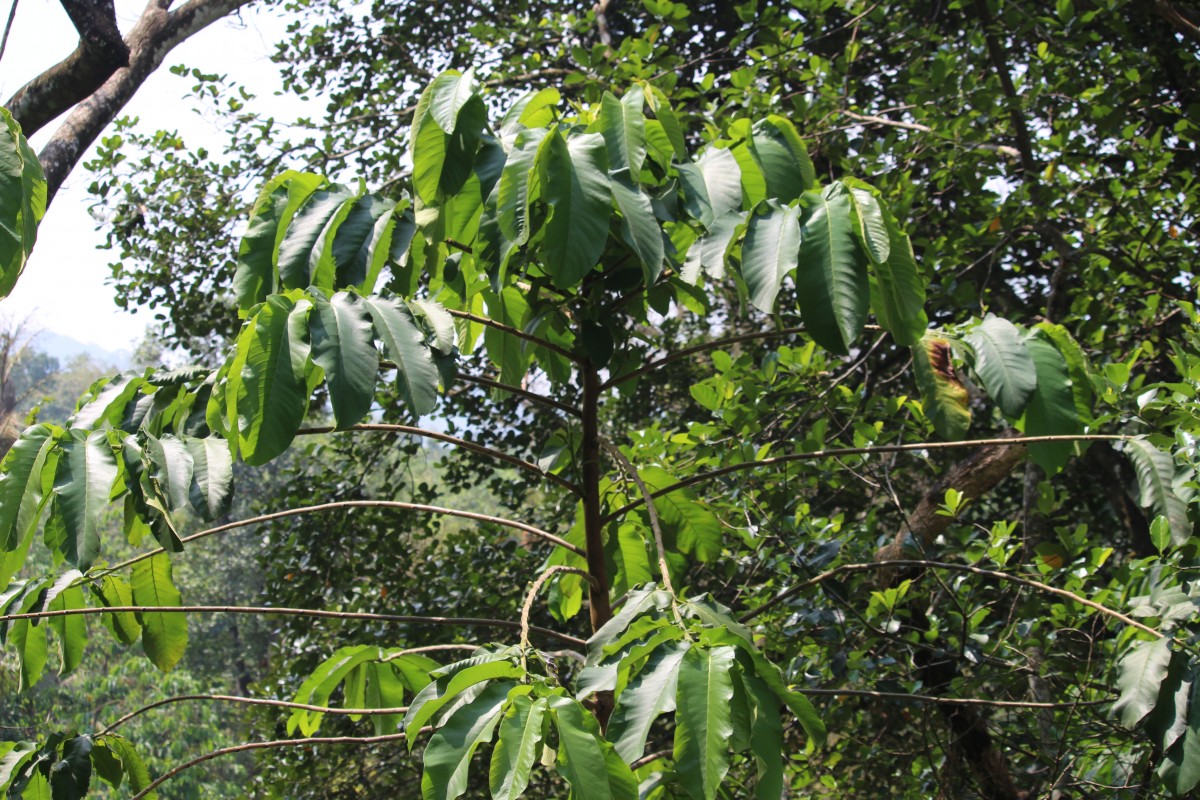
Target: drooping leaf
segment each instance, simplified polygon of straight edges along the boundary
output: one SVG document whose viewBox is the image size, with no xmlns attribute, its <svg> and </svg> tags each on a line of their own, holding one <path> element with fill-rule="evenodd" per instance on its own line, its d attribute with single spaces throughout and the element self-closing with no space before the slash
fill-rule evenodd
<svg viewBox="0 0 1200 800">
<path fill-rule="evenodd" d="M 696 162 L 677 165 L 684 195 L 684 207 L 691 216 L 711 231 L 714 221 L 732 212 L 741 210 L 742 204 L 742 194 L 740 168 L 736 159 L 727 148 L 709 148 Z"/>
<path fill-rule="evenodd" d="M 861 181 L 858 185 L 850 184 L 849 194 L 856 220 L 856 235 L 873 265 L 887 264 L 890 256 L 891 240 L 884 217 L 884 213 L 874 193 L 868 189 L 862 187 Z"/>
<path fill-rule="evenodd" d="M 918 344 L 912 347 L 914 371 L 926 416 L 931 420 L 938 435 L 943 439 L 952 441 L 962 439 L 970 425 L 971 415 L 968 403 L 968 392 L 958 377 L 953 363 L 951 347 L 948 341 L 928 332 Z"/>
<path fill-rule="evenodd" d="M 1168 747 L 1162 745 L 1164 739 L 1157 742 L 1164 753 L 1157 772 L 1169 790 L 1177 796 L 1184 796 L 1193 791 L 1200 782 L 1200 698 L 1194 688 L 1195 680 L 1194 670 L 1190 671 L 1187 677 L 1174 681 L 1175 666 L 1187 659 L 1172 657 L 1172 667 L 1159 698 L 1159 706 L 1171 705 L 1174 719 L 1170 731 L 1176 737 L 1173 744 Z M 1151 724 L 1148 718 L 1147 727 Z"/>
<path fill-rule="evenodd" d="M 799 249 L 802 243 L 798 209 L 780 205 L 772 199 L 767 203 L 765 213 L 752 214 L 747 225 L 746 235 L 742 250 L 741 274 L 748 287 L 751 303 L 759 309 L 770 314 L 773 310 L 775 298 L 784 278 L 796 268 Z"/>
<path fill-rule="evenodd" d="M 849 194 L 844 185 L 834 182 L 820 193 L 806 192 L 803 196 L 805 211 L 801 223 L 801 237 L 796 278 L 797 293 L 806 329 L 821 346 L 836 354 L 846 354 L 865 323 L 869 304 L 869 285 L 866 267 L 867 259 L 855 235 Z"/>
<path fill-rule="evenodd" d="M 64 615 L 49 618 L 47 622 L 58 638 L 60 659 L 59 675 L 67 675 L 73 672 L 81 662 L 83 653 L 87 642 L 87 627 L 85 618 L 81 615 Z M 81 609 L 85 607 L 83 592 L 81 587 L 68 585 L 54 595 L 47 603 L 46 608 L 50 611 L 60 611 Z M 76 570 L 70 570 L 65 577 L 73 581 L 81 576 Z"/>
<path fill-rule="evenodd" d="M 812 188 L 815 182 L 815 170 L 803 143 L 791 122 L 776 114 L 754 123 L 748 144 L 765 177 L 768 197 L 784 203 L 790 203 Z"/>
<path fill-rule="evenodd" d="M 638 182 L 646 152 L 644 105 L 645 99 L 642 89 L 636 85 L 629 88 L 620 100 L 607 91 L 602 97 L 598 122 L 599 130 L 604 139 L 607 151 L 609 169 L 614 175 L 624 172 L 626 181 L 635 186 Z"/>
<path fill-rule="evenodd" d="M 374 331 L 366 302 L 354 293 L 338 292 L 328 299 L 316 293 L 309 294 L 313 305 L 309 323 L 313 362 L 324 371 L 335 421 L 340 429 L 360 422 L 367 415 L 373 401 L 379 366 L 378 352 L 374 344 Z"/>
<path fill-rule="evenodd" d="M 500 723 L 497 743 L 493 751 L 489 779 L 492 800 L 515 800 L 522 795 L 529 782 L 532 767 L 538 760 L 542 752 L 548 703 L 546 698 L 531 699 L 528 695 L 516 695 L 507 708 Z"/>
<path fill-rule="evenodd" d="M 607 736 L 623 759 L 631 764 L 643 755 L 646 741 L 652 724 L 661 715 L 675 710 L 677 683 L 682 660 L 689 647 L 685 642 L 676 642 L 653 650 L 643 667 L 619 695 L 608 726 Z"/>
<path fill-rule="evenodd" d="M 251 211 L 247 230 L 239 247 L 239 256 L 234 278 L 234 288 L 238 301 L 239 313 L 243 316 L 269 295 L 279 291 L 278 261 L 280 245 L 295 213 L 326 180 L 316 174 L 287 171 L 276 176 L 266 183 Z"/>
<path fill-rule="evenodd" d="M 153 494 L 165 504 L 164 513 L 181 511 L 190 504 L 191 488 L 193 483 L 194 461 L 189 449 L 183 441 L 170 434 L 158 438 L 144 432 L 140 438 L 145 468 L 141 479 L 144 485 L 148 482 L 152 484 Z"/>
<path fill-rule="evenodd" d="M 633 800 L 638 796 L 636 780 L 629 768 L 609 743 L 602 738 L 595 718 L 573 698 L 559 697 L 550 700 L 559 736 L 558 770 L 571 787 L 571 796 L 577 800 Z"/>
<path fill-rule="evenodd" d="M 603 139 L 599 133 L 571 136 L 569 141 L 557 132 L 551 132 L 546 142 L 547 153 L 541 164 L 541 181 L 544 199 L 551 212 L 545 226 L 543 256 L 547 270 L 557 288 L 570 289 L 577 285 L 597 264 L 607 238 L 611 211 L 610 183 Z"/>
<path fill-rule="evenodd" d="M 457 128 L 460 111 L 478 92 L 473 70 L 468 69 L 464 74 L 449 70 L 437 76 L 430 86 L 429 112 L 435 123 L 447 134 L 453 134 Z"/>
<path fill-rule="evenodd" d="M 685 282 L 694 284 L 698 279 L 701 271 L 718 280 L 724 277 L 728 253 L 738 230 L 746 223 L 747 213 L 739 211 L 730 211 L 714 221 L 707 234 L 699 238 L 689 247 L 681 276 Z"/>
<path fill-rule="evenodd" d="M 412 135 L 413 184 L 417 195 L 428 206 L 437 206 L 444 197 L 457 193 L 471 174 L 475 154 L 486 119 L 486 109 L 475 91 L 473 76 L 450 70 L 439 75 L 421 95 L 413 116 Z M 453 124 L 453 130 L 447 131 L 444 126 Z"/>
<path fill-rule="evenodd" d="M 755 797 L 759 800 L 778 800 L 783 792 L 783 730 L 777 698 L 760 678 L 742 671 L 738 676 L 753 707 L 750 734 L 750 745 L 757 765 L 758 779 L 755 785 Z"/>
<path fill-rule="evenodd" d="M 557 89 L 549 87 L 525 95 L 512 105 L 501 120 L 500 131 L 503 136 L 513 135 L 523 128 L 539 128 L 547 125 L 554 119 L 554 109 L 561 100 L 561 95 Z"/>
<path fill-rule="evenodd" d="M 662 272 L 664 256 L 664 247 L 662 231 L 656 218 L 648 195 L 622 175 L 613 175 L 610 179 L 612 195 L 623 217 L 623 227 L 635 253 L 644 270 L 646 285 L 650 286 L 656 281 Z"/>
<path fill-rule="evenodd" d="M 137 616 L 143 630 L 142 640 L 143 648 L 150 660 L 162 671 L 168 672 L 180 661 L 186 649 L 188 637 L 186 616 L 181 613 L 155 611 L 151 612 L 139 612 Z M 134 564 L 131 579 L 134 605 L 152 607 L 169 607 L 181 605 L 181 595 L 172 582 L 172 570 L 169 556 L 163 552 Z"/>
<path fill-rule="evenodd" d="M 206 520 L 212 521 L 228 512 L 233 500 L 233 463 L 228 444 L 217 436 L 201 438 L 186 438 L 185 444 L 193 462 L 192 478 L 189 490 L 190 505 Z"/>
<path fill-rule="evenodd" d="M 873 300 L 874 309 L 881 325 L 892 334 L 893 338 L 901 345 L 916 346 L 925 332 L 928 322 L 924 309 L 926 296 L 924 279 L 916 263 L 909 237 L 901 231 L 897 222 L 890 213 L 883 214 L 889 243 L 887 260 L 873 265 L 878 298 Z"/>
<path fill-rule="evenodd" d="M 36 238 L 38 225 L 45 212 L 47 203 L 47 185 L 43 171 L 36 154 L 26 140 L 19 126 L 7 109 L 0 108 L 0 117 L 4 124 L 3 142 L 0 146 L 0 297 L 6 297 L 11 292 L 24 268 Z"/>
<path fill-rule="evenodd" d="M 491 683 L 474 699 L 455 710 L 450 716 L 431 736 L 423 755 L 423 769 L 421 787 L 423 800 L 455 800 L 469 788 L 467 778 L 471 760 L 479 745 L 492 739 L 496 727 L 500 720 L 502 710 L 514 683 L 506 681 Z"/>
<path fill-rule="evenodd" d="M 346 186 L 335 185 L 315 192 L 298 210 L 285 231 L 278 253 L 278 269 L 281 289 L 302 289 L 314 283 L 314 271 L 321 261 L 321 249 L 317 246 L 332 221 L 334 230 L 353 205 L 354 193 Z M 331 259 L 327 275 L 322 283 L 332 284 L 333 272 Z"/>
<path fill-rule="evenodd" d="M 128 607 L 134 604 L 132 588 L 123 578 L 112 574 L 102 577 L 100 587 L 92 589 L 104 607 Z M 105 623 L 124 646 L 132 644 L 140 638 L 142 631 L 141 625 L 134 612 L 114 612 L 104 615 Z"/>
<path fill-rule="evenodd" d="M 383 343 L 385 355 L 397 365 L 397 386 L 403 398 L 415 415 L 429 414 L 436 406 L 439 375 L 428 346 L 410 311 L 399 299 L 389 296 L 364 297 L 362 301 L 374 322 L 375 333 Z"/>
<path fill-rule="evenodd" d="M 136 793 L 145 791 L 150 786 L 151 780 L 148 770 L 141 756 L 130 741 L 121 736 L 108 733 L 99 738 L 120 758 L 124 774 L 127 778 L 130 790 Z M 156 800 L 157 796 L 156 792 L 150 791 L 145 796 L 145 800 Z"/>
<path fill-rule="evenodd" d="M 1006 416 L 1015 418 L 1021 416 L 1037 385 L 1037 373 L 1036 366 L 1020 333 L 1010 321 L 989 314 L 981 323 L 964 336 L 964 340 L 971 346 L 975 353 L 974 368 L 989 393 Z"/>
<path fill-rule="evenodd" d="M 21 619 L 13 622 L 8 634 L 8 646 L 17 653 L 18 661 L 18 692 L 25 692 L 37 684 L 43 673 L 47 659 L 46 626 L 41 625 L 35 626 L 30 619 Z M 23 609 L 18 613 L 29 613 L 29 609 Z"/>
<path fill-rule="evenodd" d="M 91 753 L 93 746 L 91 735 L 80 735 L 67 740 L 62 744 L 61 758 L 50 770 L 50 785 L 53 800 L 79 800 L 87 794 L 90 784 L 92 769 Z"/>
<path fill-rule="evenodd" d="M 88 570 L 99 554 L 103 515 L 109 504 L 110 495 L 118 474 L 117 464 L 105 432 L 67 431 L 60 441 L 62 454 L 58 461 L 54 482 L 55 511 L 64 525 L 63 553 L 69 563 L 81 570 Z"/>
<path fill-rule="evenodd" d="M 683 487 L 658 497 L 653 501 L 666 536 L 681 553 L 692 556 L 702 562 L 710 562 L 720 557 L 723 543 L 721 523 L 709 507 L 699 499 L 691 489 Z M 675 484 L 676 479 L 660 467 L 647 467 L 638 472 L 651 493 L 656 493 Z"/>
<path fill-rule="evenodd" d="M 37 497 L 40 493 L 41 471 L 47 452 L 54 442 L 52 429 L 43 423 L 28 428 L 16 439 L 0 465 L 0 552 L 15 551 L 26 538 L 27 529 L 19 523 L 23 515 L 28 520 L 33 508 L 39 505 Z M 7 577 L 0 584 L 7 585 Z"/>
<path fill-rule="evenodd" d="M 1036 388 L 1025 411 L 1025 435 L 1032 436 L 1081 434 L 1084 426 L 1078 416 L 1066 362 L 1051 341 L 1036 333 L 1025 340 L 1026 346 L 1036 368 Z M 1029 444 L 1030 457 L 1049 475 L 1057 474 L 1076 451 L 1076 442 L 1042 442 Z"/>
<path fill-rule="evenodd" d="M 105 379 L 104 385 L 69 419 L 68 427 L 89 430 L 100 427 L 105 423 L 117 426 L 124 416 L 126 407 L 146 382 L 144 377 L 137 372 L 129 371 L 111 379 Z"/>
<path fill-rule="evenodd" d="M 1154 709 L 1171 659 L 1170 638 L 1162 638 L 1149 642 L 1136 642 L 1120 660 L 1117 684 L 1120 696 L 1112 708 L 1126 727 L 1133 728 Z"/>
<path fill-rule="evenodd" d="M 674 759 L 681 784 L 692 800 L 714 800 L 730 766 L 729 742 L 733 734 L 731 707 L 733 696 L 735 653 L 733 646 L 722 646 L 711 649 L 692 647 L 684 654 L 678 676 L 678 684 Z"/>
<path fill-rule="evenodd" d="M 524 674 L 519 666 L 506 658 L 489 655 L 482 658 L 474 658 L 445 667 L 442 674 L 423 688 L 411 702 L 403 723 L 410 749 L 420 728 L 426 724 L 435 721 L 436 715 L 461 693 L 467 689 L 483 682 L 519 678 Z"/>
<path fill-rule="evenodd" d="M 1140 505 L 1167 518 L 1170 524 L 1172 544 L 1178 546 L 1186 543 L 1192 532 L 1192 526 L 1188 518 L 1186 505 L 1173 488 L 1176 471 L 1175 461 L 1169 453 L 1161 450 L 1144 437 L 1137 437 L 1126 442 L 1125 447 L 1137 475 L 1140 492 Z"/>
</svg>

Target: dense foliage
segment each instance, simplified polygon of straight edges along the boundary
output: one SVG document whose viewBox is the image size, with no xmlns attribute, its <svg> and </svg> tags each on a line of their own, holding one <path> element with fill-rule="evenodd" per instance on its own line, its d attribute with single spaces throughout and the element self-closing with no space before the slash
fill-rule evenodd
<svg viewBox="0 0 1200 800">
<path fill-rule="evenodd" d="M 263 493 L 263 589 L 256 615 L 283 610 L 269 668 L 238 688 L 278 707 L 256 722 L 274 766 L 251 784 L 261 795 L 335 797 L 372 793 L 493 796 L 678 797 L 808 794 L 1013 797 L 1190 791 L 1200 781 L 1192 592 L 1197 317 L 1193 305 L 1196 44 L 1138 5 L 979 3 L 967 4 L 659 4 L 577 14 L 526 1 L 425 11 L 379 3 L 369 16 L 301 3 L 294 37 L 279 50 L 289 88 L 331 98 L 320 136 L 288 138 L 221 77 L 190 73 L 198 91 L 228 109 L 232 144 L 222 160 L 188 151 L 173 133 L 145 134 L 126 122 L 92 165 L 125 259 L 113 271 L 128 300 L 163 304 L 169 338 L 212 360 L 212 367 L 128 374 L 93 386 L 69 425 L 31 427 L 7 456 L 0 500 L 4 634 L 28 688 L 46 665 L 46 626 L 60 640 L 63 671 L 78 666 L 90 612 L 166 671 L 181 660 L 188 634 L 171 574 L 185 539 L 223 534 L 235 464 L 271 464 L 299 438 L 318 442 L 295 462 L 292 483 Z M 8 748 L 1 777 L 20 791 L 78 796 L 92 774 L 152 791 L 132 738 L 75 731 Z M 266 179 L 236 249 L 231 234 L 246 173 Z M 12 583 L 40 529 L 54 568 Z M 113 563 L 112 502 L 138 555 Z M 391 443 L 395 435 L 440 440 L 446 450 Z M 372 754 L 296 747 L 357 741 Z M 278 168 L 310 162 L 331 176 Z"/>
</svg>

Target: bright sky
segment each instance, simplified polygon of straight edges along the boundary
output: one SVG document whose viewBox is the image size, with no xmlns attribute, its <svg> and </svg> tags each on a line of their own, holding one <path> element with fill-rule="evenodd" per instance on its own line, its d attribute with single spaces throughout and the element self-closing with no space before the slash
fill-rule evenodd
<svg viewBox="0 0 1200 800">
<path fill-rule="evenodd" d="M 113 302 L 114 287 L 105 284 L 115 252 L 95 249 L 104 239 L 87 210 L 89 174 L 78 165 L 54 200 L 39 230 L 37 243 L 14 293 L 0 301 L 0 314 L 10 319 L 30 319 L 35 328 L 51 331 L 113 350 L 133 347 L 152 320 L 151 312 L 123 313 Z M 160 69 L 149 78 L 123 113 L 140 117 L 143 128 L 178 130 L 191 147 L 202 145 L 219 151 L 223 134 L 217 126 L 194 113 L 183 99 L 192 81 L 169 73 L 167 67 L 182 63 L 209 72 L 228 74 L 269 103 L 279 84 L 278 72 L 268 57 L 286 24 L 266 11 L 245 10 L 240 16 L 218 21 L 171 52 Z M 0 103 L 33 76 L 67 56 L 77 44 L 77 34 L 57 0 L 21 0 L 0 69 Z M 136 0 L 116 0 L 118 18 L 122 31 L 127 33 L 144 6 Z M 32 139 L 33 148 L 38 151 L 57 126 L 51 123 Z M 8 17 L 9 3 L 0 1 L 0 25 Z M 93 156 L 90 150 L 81 162 Z"/>
</svg>

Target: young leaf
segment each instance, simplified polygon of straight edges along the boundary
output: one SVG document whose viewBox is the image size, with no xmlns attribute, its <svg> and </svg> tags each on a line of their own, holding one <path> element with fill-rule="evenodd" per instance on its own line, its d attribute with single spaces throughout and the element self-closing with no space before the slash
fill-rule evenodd
<svg viewBox="0 0 1200 800">
<path fill-rule="evenodd" d="M 1037 373 L 1036 366 L 1019 332 L 1011 322 L 989 314 L 980 324 L 963 337 L 975 352 L 974 368 L 988 392 L 1006 416 L 1015 418 L 1021 416 L 1037 385 Z"/>
<path fill-rule="evenodd" d="M 733 733 L 730 704 L 733 698 L 735 651 L 730 645 L 710 649 L 693 647 L 684 654 L 678 676 L 677 704 L 674 758 L 681 785 L 693 800 L 713 800 L 730 767 L 729 743 Z"/>
<path fill-rule="evenodd" d="M 754 306 L 767 313 L 772 313 L 776 296 L 784 278 L 796 268 L 801 239 L 799 213 L 796 209 L 781 205 L 773 199 L 767 202 L 766 213 L 751 213 L 742 250 L 741 272 Z"/>
<path fill-rule="evenodd" d="M 161 671 L 168 672 L 180 661 L 186 649 L 188 636 L 186 615 L 180 613 L 156 612 L 139 612 L 138 618 L 143 628 L 142 647 L 150 659 Z M 181 605 L 181 595 L 172 582 L 170 558 L 164 552 L 134 564 L 131 583 L 134 605 L 166 607 Z"/>
<path fill-rule="evenodd" d="M 467 790 L 467 776 L 473 754 L 480 744 L 491 740 L 509 693 L 515 684 L 508 681 L 491 683 L 473 700 L 458 708 L 431 736 L 423 755 L 423 769 L 421 784 L 423 800 L 455 800 Z"/>
<path fill-rule="evenodd" d="M 831 183 L 822 193 L 806 192 L 803 196 L 805 211 L 801 224 L 799 262 L 796 273 L 796 286 L 802 315 L 808 330 L 817 343 L 835 354 L 846 354 L 865 323 L 869 304 L 869 287 L 865 256 L 854 234 L 851 205 L 847 189 L 841 183 Z"/>
<path fill-rule="evenodd" d="M 0 552 L 9 552 L 17 549 L 26 537 L 27 527 L 20 524 L 20 518 L 24 515 L 28 519 L 32 512 L 31 506 L 39 506 L 41 467 L 48 451 L 54 442 L 51 428 L 44 424 L 37 424 L 23 431 L 5 456 L 0 468 L 0 544 Z M 6 586 L 9 578 L 4 578 L 0 586 Z"/>
<path fill-rule="evenodd" d="M 373 402 L 380 358 L 374 344 L 374 332 L 367 304 L 357 294 L 338 292 L 328 299 L 316 293 L 310 294 L 313 307 L 309 319 L 309 333 L 311 340 L 313 362 L 324 371 L 336 424 L 340 429 L 358 423 L 367 415 Z"/>
<path fill-rule="evenodd" d="M 489 782 L 492 800 L 515 800 L 522 795 L 529 782 L 531 769 L 538 759 L 542 751 L 548 702 L 546 698 L 531 699 L 528 695 L 516 695 L 507 708 L 500 723 L 497 743 L 492 754 Z"/>
</svg>

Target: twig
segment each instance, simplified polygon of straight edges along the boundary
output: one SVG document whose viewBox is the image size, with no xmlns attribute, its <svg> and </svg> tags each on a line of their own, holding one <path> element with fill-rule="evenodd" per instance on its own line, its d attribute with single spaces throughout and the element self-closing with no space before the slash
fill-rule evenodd
<svg viewBox="0 0 1200 800">
<path fill-rule="evenodd" d="M 526 652 L 528 648 L 529 630 L 530 632 L 529 617 L 532 606 L 540 589 L 551 576 L 561 573 L 566 573 L 579 575 L 588 581 L 597 592 L 603 590 L 596 578 L 583 569 L 562 565 L 554 565 L 544 570 L 534 581 L 527 592 L 522 607 L 520 627 L 521 633 L 520 639 L 521 659 L 522 670 L 525 671 L 527 667 Z"/>
<path fill-rule="evenodd" d="M 511 393 L 536 403 L 546 405 L 567 414 L 578 418 L 582 416 L 581 410 L 577 408 L 514 385 L 504 383 L 480 376 L 475 376 L 460 372 L 456 376 L 466 382 L 473 383 Z"/>
<path fill-rule="evenodd" d="M 169 697 L 137 709 L 123 716 L 105 728 L 99 735 L 108 734 L 138 716 L 156 708 L 179 702 L 192 701 L 209 701 L 251 705 L 269 706 L 311 711 L 336 715 L 361 715 L 365 716 L 395 714 L 405 714 L 409 707 L 365 709 L 336 708 L 263 698 L 259 698 L 214 694 L 189 694 Z"/>
<path fill-rule="evenodd" d="M 626 457 L 617 446 L 605 439 L 601 439 L 601 444 L 610 454 L 622 469 L 631 478 L 642 496 L 654 537 L 663 584 L 672 597 L 676 596 L 669 572 L 663 535 L 657 510 L 652 501 L 651 494 L 632 463 Z"/>
<path fill-rule="evenodd" d="M 799 333 L 804 331 L 804 327 L 792 327 L 770 331 L 762 331 L 723 338 L 691 346 L 675 351 L 657 360 L 650 362 L 631 372 L 611 378 L 599 386 L 602 391 L 641 376 L 666 364 L 706 350 L 757 339 L 782 337 Z"/>
<path fill-rule="evenodd" d="M 525 340 L 560 355 L 576 364 L 582 363 L 583 359 L 567 350 L 547 340 L 542 339 L 512 326 L 506 325 L 484 317 L 454 309 L 445 309 L 450 315 L 492 328 Z"/>
<path fill-rule="evenodd" d="M 793 691 L 809 696 L 857 696 L 911 702 L 945 705 L 980 706 L 1004 708 L 1043 709 L 1072 708 L 1083 705 L 1095 706 L 1112 703 L 1112 698 L 1102 700 L 1053 702 L 1012 701 L 992 700 L 977 698 L 953 698 L 914 694 L 845 689 L 812 689 L 798 688 Z"/>
</svg>

